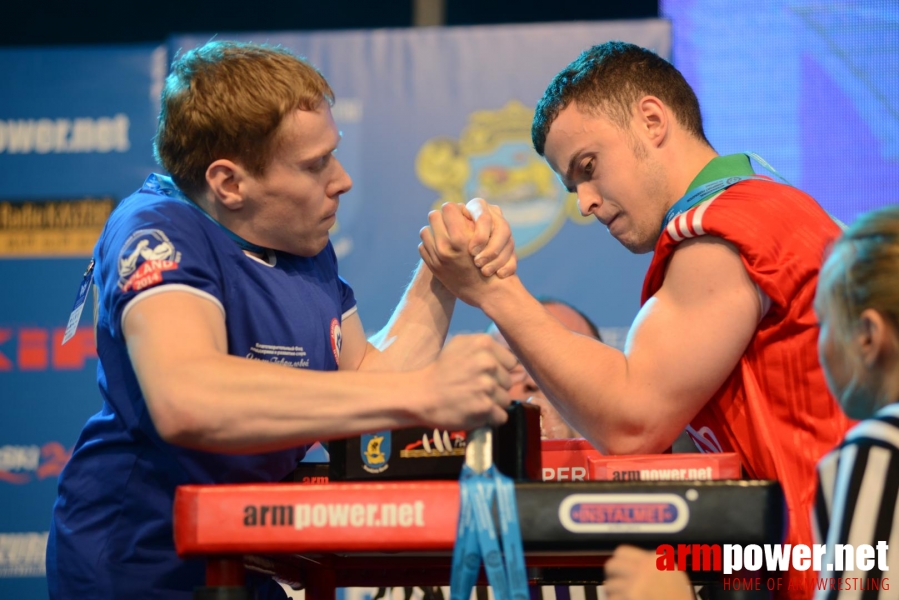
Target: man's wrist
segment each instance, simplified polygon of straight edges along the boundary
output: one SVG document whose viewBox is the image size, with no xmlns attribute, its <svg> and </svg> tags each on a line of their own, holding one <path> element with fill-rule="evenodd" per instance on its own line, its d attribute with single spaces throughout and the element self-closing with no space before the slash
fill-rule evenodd
<svg viewBox="0 0 899 600">
<path fill-rule="evenodd" d="M 522 291 L 526 291 L 517 274 L 501 279 L 499 279 L 488 286 L 480 300 L 479 307 L 484 313 L 494 321 L 497 321 L 498 316 L 508 313 L 516 301 Z"/>
</svg>

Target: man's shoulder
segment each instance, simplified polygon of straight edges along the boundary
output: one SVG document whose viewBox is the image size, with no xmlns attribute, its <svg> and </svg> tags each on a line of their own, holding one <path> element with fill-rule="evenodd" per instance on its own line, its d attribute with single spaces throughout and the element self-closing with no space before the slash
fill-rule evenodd
<svg viewBox="0 0 899 600">
<path fill-rule="evenodd" d="M 98 242 L 98 250 L 108 246 L 118 246 L 126 239 L 142 231 L 158 231 L 169 237 L 195 238 L 203 225 L 199 207 L 191 206 L 187 201 L 175 198 L 147 184 L 155 177 L 151 175 L 141 188 L 121 201 L 115 208 L 109 218 Z"/>
<path fill-rule="evenodd" d="M 722 238 L 736 245 L 742 252 L 750 248 L 767 248 L 767 252 L 774 252 L 798 232 L 803 232 L 802 244 L 810 248 L 823 249 L 839 235 L 841 230 L 839 224 L 808 194 L 794 187 L 773 181 L 761 180 L 747 180 L 739 183 L 672 219 L 663 231 L 656 249 L 664 254 L 674 251 L 685 240 L 710 236 Z"/>
<path fill-rule="evenodd" d="M 110 217 L 110 223 L 115 225 L 124 224 L 135 220 L 144 223 L 157 221 L 162 222 L 171 221 L 176 224 L 184 221 L 191 222 L 199 211 L 199 207 L 189 205 L 189 200 L 176 197 L 153 184 L 156 178 L 161 176 L 151 175 L 140 188 L 120 202 L 116 207 Z"/>
</svg>

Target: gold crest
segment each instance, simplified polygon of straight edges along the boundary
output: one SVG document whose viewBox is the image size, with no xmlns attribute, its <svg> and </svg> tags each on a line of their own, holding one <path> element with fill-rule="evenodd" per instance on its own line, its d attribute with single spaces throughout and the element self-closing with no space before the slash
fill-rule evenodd
<svg viewBox="0 0 899 600">
<path fill-rule="evenodd" d="M 580 224 L 591 223 L 594 219 L 586 219 L 579 214 L 575 195 L 567 192 L 548 165 L 531 147 L 530 133 L 533 111 L 517 101 L 512 100 L 499 110 L 474 112 L 458 140 L 447 137 L 432 138 L 422 146 L 416 159 L 416 172 L 421 182 L 440 193 L 435 208 L 447 202 L 463 203 L 474 197 L 481 197 L 501 207 L 515 237 L 518 256 L 523 257 L 533 253 L 548 242 L 568 219 Z"/>
<path fill-rule="evenodd" d="M 368 442 L 365 454 L 367 461 L 372 465 L 378 465 L 385 462 L 385 457 L 381 449 L 381 445 L 384 439 L 384 436 L 373 436 Z"/>
</svg>

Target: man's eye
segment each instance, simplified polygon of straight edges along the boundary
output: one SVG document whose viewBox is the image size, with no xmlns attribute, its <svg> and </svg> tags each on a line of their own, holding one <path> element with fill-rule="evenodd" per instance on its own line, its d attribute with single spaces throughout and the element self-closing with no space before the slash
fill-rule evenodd
<svg viewBox="0 0 899 600">
<path fill-rule="evenodd" d="M 314 172 L 319 172 L 325 169 L 328 165 L 332 154 L 328 154 L 318 159 L 310 166 L 310 170 Z"/>
<path fill-rule="evenodd" d="M 594 168 L 594 160 L 590 160 L 588 161 L 582 165 L 582 171 L 583 171 L 585 175 L 592 175 Z"/>
</svg>

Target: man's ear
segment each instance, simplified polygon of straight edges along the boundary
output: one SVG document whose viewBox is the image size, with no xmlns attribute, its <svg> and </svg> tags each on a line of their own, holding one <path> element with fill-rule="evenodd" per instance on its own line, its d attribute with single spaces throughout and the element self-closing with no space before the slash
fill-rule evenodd
<svg viewBox="0 0 899 600">
<path fill-rule="evenodd" d="M 895 354 L 899 350 L 896 346 L 896 340 L 886 319 L 879 311 L 870 308 L 863 310 L 859 318 L 859 325 L 856 338 L 861 359 L 868 369 L 884 363 L 886 359 Z"/>
<path fill-rule="evenodd" d="M 206 178 L 211 194 L 211 200 L 229 210 L 238 210 L 242 208 L 245 200 L 244 191 L 247 174 L 241 166 L 227 159 L 219 159 L 210 164 L 206 172 Z"/>
<path fill-rule="evenodd" d="M 638 126 L 647 141 L 654 146 L 660 146 L 666 138 L 670 124 L 670 113 L 668 109 L 661 100 L 654 96 L 648 95 L 643 97 L 637 102 L 636 113 L 638 121 Z"/>
</svg>

